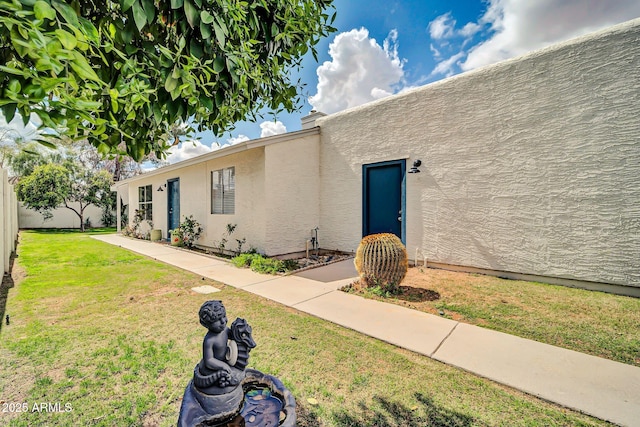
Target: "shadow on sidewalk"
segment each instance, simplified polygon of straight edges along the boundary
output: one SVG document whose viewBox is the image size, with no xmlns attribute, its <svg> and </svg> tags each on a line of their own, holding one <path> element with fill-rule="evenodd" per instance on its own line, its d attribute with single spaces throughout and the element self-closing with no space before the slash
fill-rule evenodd
<svg viewBox="0 0 640 427">
<path fill-rule="evenodd" d="M 13 269 L 14 262 L 17 255 L 13 253 L 10 258 L 9 273 L 5 273 L 2 278 L 2 282 L 0 285 L 0 333 L 2 329 L 6 324 L 6 320 L 5 315 L 9 289 L 14 288 L 14 281 L 11 273 Z"/>
</svg>

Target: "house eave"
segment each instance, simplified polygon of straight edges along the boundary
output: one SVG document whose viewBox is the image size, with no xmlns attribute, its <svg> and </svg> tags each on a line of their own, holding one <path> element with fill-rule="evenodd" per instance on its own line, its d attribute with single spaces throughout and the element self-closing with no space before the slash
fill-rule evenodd
<svg viewBox="0 0 640 427">
<path fill-rule="evenodd" d="M 204 162 L 224 157 L 245 151 L 304 137 L 314 135 L 320 135 L 320 127 L 313 127 L 313 128 L 260 138 L 246 141 L 223 148 L 186 160 L 150 171 L 115 183 L 112 187 L 112 191 L 116 191 L 117 187 L 131 183 L 141 179 L 145 179 L 156 175 L 163 174 Z"/>
</svg>

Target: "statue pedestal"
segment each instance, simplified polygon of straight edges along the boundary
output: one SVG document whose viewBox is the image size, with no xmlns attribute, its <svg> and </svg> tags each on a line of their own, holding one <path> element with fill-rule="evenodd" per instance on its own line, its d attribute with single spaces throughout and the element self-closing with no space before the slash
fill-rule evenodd
<svg viewBox="0 0 640 427">
<path fill-rule="evenodd" d="M 213 424 L 229 419 L 238 414 L 242 406 L 244 398 L 244 393 L 241 385 L 236 386 L 232 391 L 223 394 L 215 395 L 204 394 L 195 387 L 191 380 L 185 390 L 179 416 L 178 426 L 183 427 L 192 427 L 202 424 L 206 425 Z"/>
</svg>

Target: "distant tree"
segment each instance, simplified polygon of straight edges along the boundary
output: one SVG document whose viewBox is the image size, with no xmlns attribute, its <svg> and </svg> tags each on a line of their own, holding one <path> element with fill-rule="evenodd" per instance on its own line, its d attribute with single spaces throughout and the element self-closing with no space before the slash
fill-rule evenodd
<svg viewBox="0 0 640 427">
<path fill-rule="evenodd" d="M 18 133 L 15 129 L 8 127 L 0 127 L 0 168 L 5 168 L 7 165 L 9 160 L 16 151 L 16 141 L 19 137 Z"/>
<path fill-rule="evenodd" d="M 84 210 L 91 204 L 104 208 L 112 206 L 114 202 L 110 187 L 113 182 L 111 174 L 104 170 L 94 171 L 69 162 L 64 165 L 51 163 L 37 166 L 30 175 L 24 177 L 17 183 L 16 188 L 18 199 L 22 201 L 26 207 L 42 213 L 46 220 L 52 217 L 52 210 L 60 207 L 64 207 L 74 212 L 79 218 L 81 231 L 85 230 Z"/>
<path fill-rule="evenodd" d="M 298 103 L 298 83 L 291 81 L 292 69 L 299 66 L 304 55 L 310 50 L 316 55 L 315 47 L 321 38 L 336 30 L 330 26 L 333 19 L 327 12 L 333 0 L 60 0 L 0 0 L 0 108 L 9 122 L 17 113 L 27 122 L 33 113 L 37 115 L 45 127 L 53 129 L 64 128 L 64 134 L 87 140 L 103 154 L 127 154 L 138 161 L 152 152 L 161 158 L 168 148 L 168 132 L 174 123 L 192 121 L 198 129 L 209 129 L 219 136 L 237 121 L 254 117 L 261 108 L 293 111 Z"/>
</svg>

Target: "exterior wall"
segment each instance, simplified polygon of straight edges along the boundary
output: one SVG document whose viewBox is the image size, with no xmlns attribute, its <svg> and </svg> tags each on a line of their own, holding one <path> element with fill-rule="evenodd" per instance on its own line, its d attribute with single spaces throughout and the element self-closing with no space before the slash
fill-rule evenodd
<svg viewBox="0 0 640 427">
<path fill-rule="evenodd" d="M 200 240 L 203 245 L 210 246 L 217 246 L 227 229 L 227 224 L 233 224 L 237 226 L 233 234 L 227 238 L 226 249 L 235 250 L 238 246 L 236 239 L 247 239 L 242 249 L 247 249 L 252 246 L 262 253 L 266 250 L 265 231 L 266 225 L 264 148 L 261 147 L 206 162 L 206 174 L 207 192 L 202 199 L 191 201 L 195 205 L 205 203 L 207 211 L 207 220 L 204 224 L 205 233 Z M 211 214 L 211 171 L 235 166 L 235 214 Z"/>
<path fill-rule="evenodd" d="M 22 203 L 18 203 L 18 221 L 20 228 L 26 229 L 49 228 L 66 228 L 71 229 L 80 228 L 80 219 L 74 212 L 66 208 L 58 208 L 52 211 L 53 217 L 46 222 L 42 214 L 30 209 L 26 208 Z M 85 221 L 89 217 L 92 227 L 98 227 L 104 226 L 101 221 L 102 213 L 102 208 L 91 205 L 85 209 L 84 216 Z"/>
<path fill-rule="evenodd" d="M 197 162 L 178 169 L 169 169 L 165 172 L 161 169 L 150 174 L 142 175 L 115 186 L 119 188 L 128 187 L 129 216 L 128 221 L 131 226 L 139 201 L 137 188 L 152 184 L 153 228 L 162 230 L 163 239 L 168 237 L 167 190 L 160 192 L 156 190 L 170 179 L 180 178 L 180 220 L 191 215 L 203 226 L 203 232 L 197 243 L 206 246 L 215 246 L 223 237 L 227 224 L 238 224 L 237 228 L 228 240 L 226 247 L 234 250 L 237 246 L 235 239 L 247 238 L 245 248 L 253 246 L 260 251 L 265 250 L 264 162 L 264 148 L 260 147 L 207 161 Z M 236 186 L 235 214 L 231 215 L 211 214 L 211 171 L 235 166 Z M 144 221 L 140 228 L 144 232 L 150 228 Z"/>
<path fill-rule="evenodd" d="M 416 249 L 435 263 L 640 287 L 640 120 L 640 19 L 522 57 L 460 75 L 427 86 L 318 120 L 321 130 L 320 161 L 320 223 L 322 247 L 354 251 L 362 235 L 362 164 L 406 158 L 408 169 L 416 158 L 422 160 L 421 173 L 406 175 L 406 223 L 408 255 L 413 259 Z"/>
<path fill-rule="evenodd" d="M 311 236 L 311 230 L 319 226 L 319 135 L 309 135 L 298 139 L 290 140 L 271 145 L 265 147 L 265 175 L 266 223 L 265 250 L 267 254 L 273 255 L 305 250 L 307 241 Z"/>
</svg>

